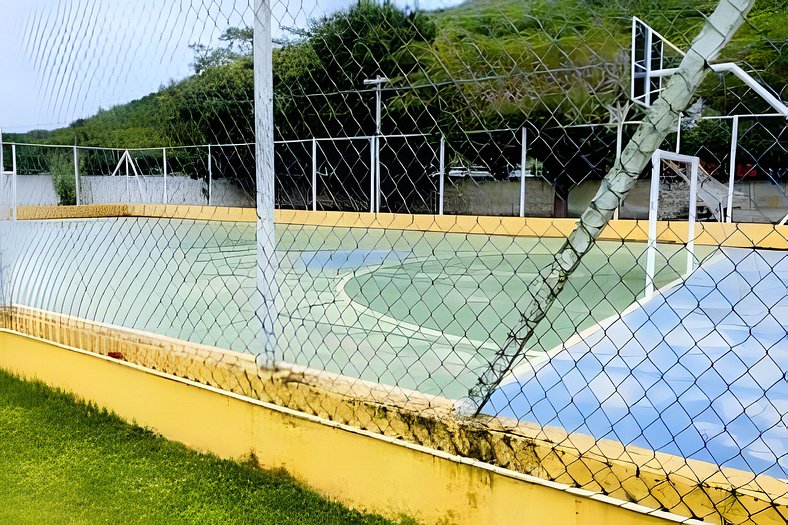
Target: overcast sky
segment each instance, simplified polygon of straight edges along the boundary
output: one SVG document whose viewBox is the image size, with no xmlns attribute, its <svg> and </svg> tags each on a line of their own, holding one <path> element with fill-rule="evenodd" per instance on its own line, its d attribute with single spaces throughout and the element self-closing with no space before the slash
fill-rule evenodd
<svg viewBox="0 0 788 525">
<path fill-rule="evenodd" d="M 156 90 L 171 79 L 181 79 L 188 75 L 193 55 L 188 45 L 192 43 L 216 44 L 219 35 L 229 26 L 253 25 L 252 0 L 0 0 L 0 128 L 8 132 L 65 126 L 77 118 L 90 116 L 98 110 L 139 98 Z M 350 5 L 353 0 L 274 0 L 274 36 L 283 34 L 282 27 L 304 27 L 308 20 Z M 435 8 L 459 3 L 459 0 L 420 0 L 421 8 Z M 415 0 L 396 0 L 397 5 L 412 6 Z"/>
</svg>

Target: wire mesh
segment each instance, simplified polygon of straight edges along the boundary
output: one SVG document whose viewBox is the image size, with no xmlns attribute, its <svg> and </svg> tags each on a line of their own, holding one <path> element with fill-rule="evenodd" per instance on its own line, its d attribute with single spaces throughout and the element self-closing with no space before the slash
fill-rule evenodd
<svg viewBox="0 0 788 525">
<path fill-rule="evenodd" d="M 60 13 L 48 6 L 20 8 L 26 49 L 39 75 L 42 112 L 73 123 L 38 131 L 34 122 L 2 135 L 0 181 L 0 303 L 20 327 L 25 316 L 45 317 L 65 335 L 77 320 L 147 337 L 167 336 L 198 348 L 191 359 L 215 371 L 202 375 L 198 366 L 165 370 L 280 404 L 660 510 L 719 523 L 775 523 L 787 517 L 788 281 L 788 176 L 785 114 L 739 77 L 713 69 L 714 64 L 734 62 L 778 101 L 785 94 L 785 26 L 780 3 L 723 0 L 692 5 L 680 2 L 470 2 L 422 5 L 361 0 L 343 7 L 297 2 L 222 1 L 126 7 L 134 16 L 120 17 L 109 5 Z M 358 401 L 337 408 L 276 387 L 275 373 L 306 383 L 305 370 Z M 76 21 L 108 40 L 92 60 L 78 50 L 98 46 L 91 31 L 64 43 L 67 25 Z M 634 15 L 659 33 L 643 48 L 629 30 Z M 254 364 L 237 377 L 218 366 L 232 354 Z M 369 405 L 412 416 L 369 416 Z M 633 104 L 630 80 L 648 87 Z"/>
</svg>

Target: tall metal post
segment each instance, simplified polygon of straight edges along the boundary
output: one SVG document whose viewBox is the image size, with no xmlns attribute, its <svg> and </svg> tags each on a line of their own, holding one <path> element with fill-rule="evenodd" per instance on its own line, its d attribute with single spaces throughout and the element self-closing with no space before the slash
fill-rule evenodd
<svg viewBox="0 0 788 525">
<path fill-rule="evenodd" d="M 645 56 L 645 64 L 652 64 L 652 31 L 646 31 L 646 40 L 644 48 Z M 650 106 L 652 102 L 651 98 L 652 94 L 650 80 L 649 76 L 645 75 L 643 79 L 644 84 L 644 88 L 645 100 L 646 106 Z"/>
<path fill-rule="evenodd" d="M 372 146 L 374 151 L 371 155 L 372 160 L 373 196 L 371 200 L 373 202 L 372 211 L 376 213 L 380 213 L 381 194 L 380 171 L 380 145 L 382 110 L 382 85 L 390 80 L 386 77 L 376 75 L 375 79 L 368 79 L 363 82 L 366 85 L 374 85 L 376 94 L 375 118 L 376 128 Z"/>
<path fill-rule="evenodd" d="M 620 115 L 617 121 L 616 151 L 616 156 L 615 161 L 616 163 L 620 161 L 622 151 L 623 143 L 623 134 L 624 120 Z M 620 206 L 614 210 L 612 220 L 619 220 Z"/>
<path fill-rule="evenodd" d="M 262 326 L 263 347 L 259 356 L 259 363 L 264 366 L 272 367 L 276 360 L 276 346 L 278 316 L 276 304 L 278 293 L 276 275 L 277 263 L 275 250 L 274 199 L 274 144 L 271 11 L 270 0 L 254 0 L 254 79 L 255 125 L 256 176 L 257 190 L 257 259 L 256 282 L 261 301 L 257 314 Z"/>
<path fill-rule="evenodd" d="M 2 228 L 2 221 L 6 220 L 5 207 L 6 179 L 4 166 L 2 130 L 0 127 L 0 209 L 4 210 L 0 216 L 0 228 Z M 3 259 L 2 246 L 0 246 L 0 304 L 3 304 L 7 302 L 4 286 L 5 278 L 3 274 L 4 263 Z"/>
<path fill-rule="evenodd" d="M 380 202 L 381 198 L 380 187 L 380 145 L 381 123 L 381 82 L 376 82 L 376 120 L 375 143 L 375 212 L 380 213 Z M 376 76 L 376 80 L 380 81 L 380 76 Z"/>
<path fill-rule="evenodd" d="M 374 138 L 375 144 L 375 213 L 380 213 L 381 202 L 382 198 L 381 191 L 380 164 L 380 137 L 379 135 Z"/>
<path fill-rule="evenodd" d="M 312 205 L 311 207 L 312 211 L 317 211 L 317 141 L 313 136 L 312 141 L 312 182 L 311 187 Z"/>
<path fill-rule="evenodd" d="M 439 166 L 439 192 L 438 215 L 444 215 L 445 175 L 445 139 L 442 135 L 440 141 Z"/>
<path fill-rule="evenodd" d="M 738 133 L 739 115 L 734 115 L 732 122 L 732 130 L 730 150 L 729 177 L 728 183 L 727 206 L 725 216 L 725 222 L 732 223 L 732 215 L 734 188 L 736 165 L 736 158 L 738 138 Z"/>
<path fill-rule="evenodd" d="M 675 152 L 680 154 L 681 127 L 682 121 L 682 114 L 679 114 L 677 124 L 676 143 Z"/>
<path fill-rule="evenodd" d="M 519 214 L 520 217 L 525 217 L 526 199 L 526 166 L 527 132 L 525 126 L 521 130 L 521 156 L 520 163 L 521 167 L 520 174 L 520 191 Z"/>
<path fill-rule="evenodd" d="M 168 172 L 167 161 L 166 148 L 162 148 L 163 160 L 163 182 L 164 180 L 163 187 L 163 200 L 164 204 L 168 204 L 168 199 L 167 176 Z"/>
<path fill-rule="evenodd" d="M 208 195 L 207 202 L 208 206 L 211 206 L 212 200 L 212 157 L 211 146 L 209 143 L 208 148 Z"/>
<path fill-rule="evenodd" d="M 5 203 L 5 196 L 7 180 L 5 171 L 4 166 L 4 158 L 3 154 L 4 150 L 3 146 L 2 129 L 0 127 L 0 203 Z"/>
<path fill-rule="evenodd" d="M 4 166 L 4 158 L 3 151 L 4 153 L 3 143 L 2 128 L 0 128 L 0 198 L 5 191 L 6 178 Z"/>
<path fill-rule="evenodd" d="M 11 201 L 12 205 L 12 219 L 15 221 L 17 218 L 17 168 L 16 149 L 16 145 L 12 143 L 12 176 L 11 191 L 12 197 Z"/>
<path fill-rule="evenodd" d="M 647 300 L 652 298 L 654 293 L 654 279 L 656 267 L 656 251 L 659 187 L 661 160 L 658 149 L 652 156 L 652 171 L 650 184 L 649 203 L 648 232 L 646 270 L 646 276 L 645 297 Z"/>
<path fill-rule="evenodd" d="M 371 137 L 370 140 L 370 192 L 369 196 L 370 200 L 370 213 L 374 213 L 376 208 L 375 207 L 375 183 L 376 179 L 375 160 L 375 153 L 376 145 L 375 137 Z"/>
<path fill-rule="evenodd" d="M 75 205 L 81 205 L 80 196 L 80 181 L 79 177 L 78 156 L 78 149 L 76 145 L 74 145 L 73 150 L 74 173 L 75 179 Z"/>
<path fill-rule="evenodd" d="M 697 218 L 697 189 L 699 166 L 699 157 L 694 157 L 690 164 L 690 184 L 689 207 L 687 241 L 687 267 L 686 272 L 688 276 L 694 270 L 695 258 L 694 252 L 695 240 L 695 225 Z"/>
<path fill-rule="evenodd" d="M 125 171 L 126 169 L 125 178 L 126 200 L 126 204 L 130 204 L 130 190 L 129 167 L 129 163 L 130 155 L 127 149 L 125 155 Z"/>
</svg>

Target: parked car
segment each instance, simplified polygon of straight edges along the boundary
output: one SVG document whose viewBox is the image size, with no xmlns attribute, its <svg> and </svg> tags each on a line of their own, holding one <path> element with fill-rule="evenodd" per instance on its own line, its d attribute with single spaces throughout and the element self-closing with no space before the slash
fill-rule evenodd
<svg viewBox="0 0 788 525">
<path fill-rule="evenodd" d="M 508 172 L 508 180 L 519 180 L 521 177 L 521 169 L 518 167 Z M 525 171 L 525 178 L 535 177 L 531 170 L 527 168 Z"/>
<path fill-rule="evenodd" d="M 545 177 L 546 175 L 542 162 L 534 158 L 528 158 L 526 162 L 525 177 Z M 518 163 L 508 174 L 508 180 L 519 180 L 521 176 L 521 167 Z"/>
<path fill-rule="evenodd" d="M 455 166 L 447 169 L 446 174 L 448 177 L 455 178 L 460 178 L 469 177 L 475 179 L 484 179 L 493 178 L 492 173 L 482 166 Z M 439 177 L 441 173 L 436 171 L 430 174 L 430 177 Z"/>
</svg>

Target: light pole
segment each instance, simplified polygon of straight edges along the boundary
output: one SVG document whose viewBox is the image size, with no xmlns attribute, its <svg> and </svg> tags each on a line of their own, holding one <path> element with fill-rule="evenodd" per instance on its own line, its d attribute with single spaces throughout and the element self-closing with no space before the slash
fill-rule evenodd
<svg viewBox="0 0 788 525">
<path fill-rule="evenodd" d="M 372 174 L 370 201 L 370 211 L 376 213 L 380 213 L 380 166 L 379 155 L 380 149 L 379 138 L 381 134 L 381 117 L 382 110 L 381 89 L 383 84 L 390 80 L 386 77 L 378 75 L 373 79 L 367 79 L 363 81 L 364 85 L 374 85 L 376 94 L 376 127 L 374 136 L 371 144 L 373 159 L 371 168 Z"/>
</svg>

